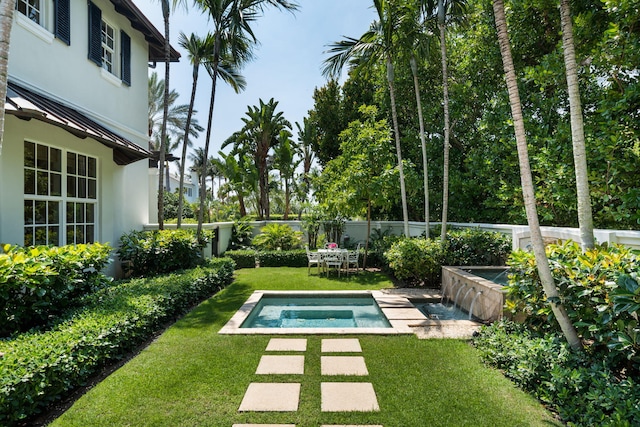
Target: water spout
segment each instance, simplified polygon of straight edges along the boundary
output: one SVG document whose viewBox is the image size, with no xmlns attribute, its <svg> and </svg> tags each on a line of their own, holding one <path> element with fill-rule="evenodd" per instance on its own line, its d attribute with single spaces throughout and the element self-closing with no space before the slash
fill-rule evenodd
<svg viewBox="0 0 640 427">
<path fill-rule="evenodd" d="M 467 291 L 464 295 L 460 305 L 461 310 L 462 309 L 466 300 L 467 296 L 471 291 L 475 291 L 475 287 L 471 287 L 471 288 L 467 290 Z"/>
<path fill-rule="evenodd" d="M 444 304 L 444 302 L 446 295 L 447 285 L 449 284 L 445 284 L 442 289 L 441 301 L 439 302 L 442 304 Z"/>
<path fill-rule="evenodd" d="M 471 302 L 469 312 L 469 320 L 472 320 L 473 316 L 473 310 L 475 303 L 479 296 L 483 294 L 483 291 L 478 291 L 480 292 L 477 292 Z"/>
<path fill-rule="evenodd" d="M 463 288 L 467 286 L 467 284 L 465 283 L 463 283 L 458 290 L 456 294 L 456 296 L 454 300 L 454 304 L 453 309 L 454 307 L 454 310 L 457 305 L 458 297 Z"/>
</svg>

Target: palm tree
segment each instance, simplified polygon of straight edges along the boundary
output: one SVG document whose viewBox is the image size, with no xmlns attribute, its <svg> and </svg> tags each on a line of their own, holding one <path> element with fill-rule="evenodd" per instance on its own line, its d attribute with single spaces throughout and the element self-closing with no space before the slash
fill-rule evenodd
<svg viewBox="0 0 640 427">
<path fill-rule="evenodd" d="M 582 348 L 581 342 L 560 300 L 551 271 L 540 229 L 536 205 L 535 193 L 529 161 L 525 129 L 519 93 L 508 33 L 503 0 L 493 0 L 493 8 L 509 97 L 514 127 L 520 167 L 521 184 L 528 223 L 531 235 L 531 239 L 539 276 L 545 293 L 555 316 L 569 344 L 573 349 L 578 350 Z"/>
<path fill-rule="evenodd" d="M 444 244 L 446 238 L 449 196 L 449 171 L 450 131 L 449 93 L 448 78 L 447 56 L 446 41 L 446 26 L 450 15 L 452 19 L 463 19 L 466 12 L 467 3 L 466 0 L 437 0 L 434 4 L 433 0 L 422 1 L 431 16 L 436 18 L 440 36 L 440 43 L 442 70 L 443 90 L 444 127 L 443 164 L 443 194 L 441 228 L 441 240 Z"/>
<path fill-rule="evenodd" d="M 302 200 L 303 204 L 307 199 L 311 184 L 310 172 L 315 156 L 312 146 L 317 143 L 318 137 L 317 129 L 313 123 L 308 117 L 303 117 L 303 128 L 299 123 L 295 123 L 298 130 L 298 144 L 296 144 L 296 152 L 300 158 L 303 166 L 302 185 Z"/>
<path fill-rule="evenodd" d="M 185 132 L 187 128 L 186 124 L 190 121 L 189 130 L 189 137 L 197 138 L 203 129 L 198 123 L 196 119 L 190 118 L 198 112 L 195 110 L 190 110 L 188 105 L 184 104 L 176 105 L 179 95 L 175 90 L 170 90 L 168 98 L 164 96 L 166 85 L 164 80 L 159 80 L 157 73 L 153 72 L 148 81 L 148 129 L 151 148 L 159 153 L 164 148 L 165 160 L 163 165 L 165 170 L 164 176 L 165 182 L 164 187 L 166 191 L 170 191 L 169 173 L 167 166 L 166 155 L 177 148 L 177 141 L 183 140 Z M 164 107 L 166 103 L 168 107 L 167 119 L 164 144 L 161 143 L 161 128 L 164 117 Z M 167 146 L 173 141 L 174 147 Z"/>
<path fill-rule="evenodd" d="M 281 130 L 278 138 L 279 142 L 274 149 L 273 161 L 275 169 L 278 169 L 281 178 L 284 184 L 285 196 L 284 220 L 288 220 L 288 217 L 290 209 L 291 189 L 290 188 L 296 169 L 300 162 L 300 160 L 295 161 L 296 145 L 290 138 L 293 135 L 287 130 Z"/>
<path fill-rule="evenodd" d="M 251 153 L 258 172 L 259 193 L 258 200 L 258 215 L 260 219 L 270 219 L 269 190 L 269 173 L 267 161 L 270 149 L 278 144 L 281 131 L 291 128 L 291 123 L 284 118 L 283 112 L 275 112 L 279 103 L 272 98 L 266 103 L 261 98 L 258 106 L 249 106 L 246 115 L 242 119 L 245 124 L 242 130 L 223 143 L 222 149 L 231 143 L 235 144 L 233 150 Z"/>
<path fill-rule="evenodd" d="M 378 20 L 371 24 L 370 29 L 357 39 L 348 37 L 331 45 L 328 53 L 334 54 L 324 61 L 323 74 L 327 76 L 337 77 L 344 66 L 348 63 L 353 67 L 357 66 L 370 65 L 384 61 L 386 72 L 391 104 L 393 125 L 400 180 L 401 199 L 403 213 L 404 235 L 409 237 L 408 210 L 400 138 L 396 106 L 394 75 L 394 59 L 396 48 L 394 38 L 406 14 L 406 8 L 404 4 L 398 5 L 391 0 L 373 0 L 378 16 Z"/>
<path fill-rule="evenodd" d="M 189 145 L 188 137 L 191 124 L 191 118 L 194 113 L 194 107 L 198 78 L 200 65 L 207 60 L 213 49 L 213 36 L 209 33 L 203 38 L 199 38 L 194 32 L 188 37 L 181 31 L 178 44 L 188 52 L 189 60 L 192 66 L 192 88 L 191 95 L 185 128 L 185 132 L 186 136 L 182 146 L 182 151 L 180 167 L 180 171 L 179 194 L 182 195 L 184 190 L 184 177 L 186 162 L 187 148 Z M 181 221 L 183 206 L 183 197 L 179 196 L 178 211 L 177 228 L 181 228 Z"/>
<path fill-rule="evenodd" d="M 207 66 L 207 70 L 212 79 L 212 83 L 207 130 L 204 152 L 205 158 L 208 157 L 216 90 L 217 78 L 221 77 L 237 91 L 244 87 L 244 81 L 238 73 L 239 68 L 252 57 L 252 46 L 257 40 L 251 28 L 251 23 L 255 22 L 266 7 L 272 6 L 281 9 L 292 11 L 297 10 L 297 4 L 284 0 L 197 0 L 197 2 L 208 15 L 213 28 L 214 48 L 213 55 Z M 202 227 L 202 208 L 198 220 L 198 235 L 201 239 Z M 201 208 L 204 203 L 203 185 L 201 189 Z M 203 184 L 206 178 L 202 177 Z"/>
<path fill-rule="evenodd" d="M 15 0 L 2 0 L 0 7 L 0 102 L 0 154 L 1 156 L 4 134 L 5 106 L 4 108 L 7 91 L 8 65 L 10 42 L 10 38 L 14 12 L 15 8 Z"/>
<path fill-rule="evenodd" d="M 564 57 L 569 98 L 572 137 L 574 164 L 576 179 L 578 214 L 582 251 L 593 248 L 595 244 L 594 240 L 592 211 L 589 187 L 583 119 L 577 72 L 577 68 L 569 0 L 561 0 L 560 6 Z"/>
</svg>

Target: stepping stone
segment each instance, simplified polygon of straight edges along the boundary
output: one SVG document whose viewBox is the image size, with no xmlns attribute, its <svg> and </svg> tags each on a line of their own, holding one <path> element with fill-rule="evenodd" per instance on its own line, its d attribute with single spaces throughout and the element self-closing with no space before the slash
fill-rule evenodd
<svg viewBox="0 0 640 427">
<path fill-rule="evenodd" d="M 306 351 L 307 343 L 307 339 L 294 339 L 278 338 L 274 338 L 269 341 L 266 351 L 289 351 L 302 352 Z"/>
<path fill-rule="evenodd" d="M 238 410 L 240 412 L 256 411 L 271 412 L 288 412 L 297 411 L 299 402 L 300 390 L 301 386 L 300 383 L 250 383 L 244 397 Z"/>
<path fill-rule="evenodd" d="M 419 310 L 416 308 L 382 308 L 384 315 L 390 320 L 427 320 L 426 316 Z"/>
<path fill-rule="evenodd" d="M 262 375 L 275 374 L 279 374 L 283 375 L 290 374 L 304 374 L 304 356 L 300 355 L 263 355 L 256 370 L 256 374 Z"/>
<path fill-rule="evenodd" d="M 344 339 L 322 339 L 321 350 L 324 353 L 347 352 L 362 352 L 359 340 L 356 338 L 348 338 Z"/>
<path fill-rule="evenodd" d="M 342 382 L 323 382 L 321 385 L 321 412 L 372 412 L 380 410 L 372 383 Z"/>
<path fill-rule="evenodd" d="M 359 376 L 365 376 L 369 374 L 365 363 L 364 357 L 360 356 L 321 356 L 321 375 L 336 375 Z"/>
<path fill-rule="evenodd" d="M 235 424 L 231 427 L 296 427 L 295 424 Z"/>
</svg>

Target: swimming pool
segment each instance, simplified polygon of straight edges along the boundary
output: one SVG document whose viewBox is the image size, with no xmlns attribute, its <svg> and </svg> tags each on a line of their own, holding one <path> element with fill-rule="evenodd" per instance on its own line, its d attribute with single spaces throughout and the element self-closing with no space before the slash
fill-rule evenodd
<svg viewBox="0 0 640 427">
<path fill-rule="evenodd" d="M 378 291 L 274 291 L 256 290 L 220 330 L 219 334 L 400 334 L 413 333 L 409 325 L 416 321 L 425 319 L 424 315 L 407 300 Z"/>
<path fill-rule="evenodd" d="M 290 295 L 291 296 L 264 295 L 242 324 L 240 328 L 389 328 L 390 324 L 371 295 L 361 295 L 339 296 L 332 295 L 314 296 Z"/>
</svg>

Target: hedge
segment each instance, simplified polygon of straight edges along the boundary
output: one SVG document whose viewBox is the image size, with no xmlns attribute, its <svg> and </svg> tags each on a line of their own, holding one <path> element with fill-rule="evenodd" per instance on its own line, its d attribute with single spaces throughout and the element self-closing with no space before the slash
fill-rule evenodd
<svg viewBox="0 0 640 427">
<path fill-rule="evenodd" d="M 257 261 L 261 267 L 307 267 L 308 261 L 306 251 L 302 249 L 275 251 L 258 251 L 252 250 L 234 250 L 225 252 L 225 256 L 234 260 L 237 268 L 255 268 Z"/>
<path fill-rule="evenodd" d="M 49 321 L 77 303 L 78 299 L 111 283 L 101 272 L 110 260 L 111 248 L 105 244 L 95 243 L 90 245 L 70 245 L 59 247 L 40 246 L 27 248 L 8 245 L 4 245 L 0 253 L 0 336 L 6 336 L 35 327 L 44 326 Z"/>
<path fill-rule="evenodd" d="M 76 388 L 82 385 L 104 365 L 125 355 L 132 349 L 146 340 L 166 322 L 184 313 L 196 303 L 220 290 L 232 281 L 234 266 L 233 260 L 222 258 L 188 271 L 152 278 L 133 279 L 99 291 L 83 299 L 84 306 L 68 313 L 65 319 L 47 332 L 32 332 L 19 335 L 13 339 L 0 341 L 0 425 L 14 425 L 41 412 Z"/>
</svg>

